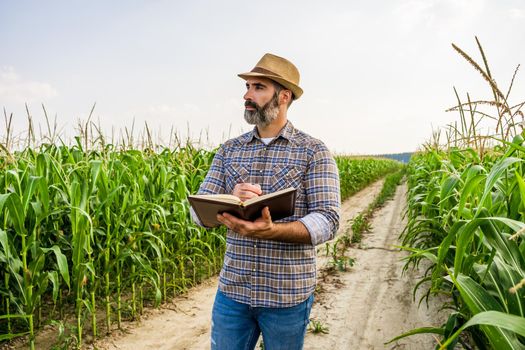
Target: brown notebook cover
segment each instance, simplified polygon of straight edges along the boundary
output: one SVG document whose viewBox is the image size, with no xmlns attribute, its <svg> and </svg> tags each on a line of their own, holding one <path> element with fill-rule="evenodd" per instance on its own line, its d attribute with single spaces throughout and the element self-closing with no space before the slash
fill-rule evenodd
<svg viewBox="0 0 525 350">
<path fill-rule="evenodd" d="M 253 221 L 261 216 L 262 209 L 268 205 L 273 222 L 274 221 L 293 215 L 295 209 L 296 189 L 291 187 L 286 189 L 256 197 L 249 200 L 244 203 L 234 196 L 228 196 L 230 199 L 224 199 L 225 195 L 189 195 L 188 199 L 195 212 L 203 225 L 207 227 L 216 227 L 222 225 L 216 218 L 217 214 L 226 212 L 245 220 Z"/>
</svg>

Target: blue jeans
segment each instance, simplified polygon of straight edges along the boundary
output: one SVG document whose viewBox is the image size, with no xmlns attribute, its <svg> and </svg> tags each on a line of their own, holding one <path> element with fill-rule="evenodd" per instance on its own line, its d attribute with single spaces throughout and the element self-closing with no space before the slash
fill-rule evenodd
<svg viewBox="0 0 525 350">
<path fill-rule="evenodd" d="M 253 350 L 262 331 L 265 350 L 272 350 L 283 349 L 290 350 L 299 350 L 303 348 L 304 338 L 313 302 L 313 294 L 305 301 L 295 306 L 283 308 L 250 307 L 249 305 L 234 301 L 218 290 L 216 296 L 212 312 L 211 345 L 211 350 Z"/>
</svg>

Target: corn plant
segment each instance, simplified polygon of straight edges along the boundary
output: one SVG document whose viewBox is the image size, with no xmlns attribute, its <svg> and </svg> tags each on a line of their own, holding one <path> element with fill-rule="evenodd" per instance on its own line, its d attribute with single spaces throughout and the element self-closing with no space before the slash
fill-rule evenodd
<svg viewBox="0 0 525 350">
<path fill-rule="evenodd" d="M 497 108 L 495 135 L 481 135 L 477 129 L 478 105 L 483 105 L 483 101 L 463 103 L 458 99 L 458 106 L 452 110 L 460 110 L 461 128 L 454 127 L 449 135 L 453 135 L 444 147 L 427 147 L 426 151 L 412 157 L 408 170 L 408 223 L 402 238 L 404 247 L 411 252 L 405 268 L 412 264 L 417 265 L 423 259 L 429 261 L 430 266 L 416 288 L 427 282 L 429 289 L 423 298 L 429 298 L 431 294 L 437 293 L 449 295 L 453 309 L 446 324 L 441 327 L 420 328 L 395 338 L 426 332 L 441 334 L 444 340 L 439 348 L 451 349 L 459 342 L 465 343 L 459 334 L 467 331 L 471 340 L 481 349 L 525 349 L 525 292 L 522 282 L 525 278 L 525 189 L 524 172 L 525 150 L 523 132 L 514 120 L 522 114 L 520 110 L 525 103 L 513 106 L 508 103 L 509 90 L 506 95 L 501 92 L 491 75 L 484 52 L 476 38 L 484 63 L 484 69 L 455 45 L 454 49 L 476 68 L 490 85 L 495 99 L 488 104 Z M 487 147 L 486 139 L 491 139 L 494 143 Z"/>
<path fill-rule="evenodd" d="M 179 144 L 173 148 L 155 147 L 149 135 L 144 149 L 135 148 L 131 130 L 127 141 L 119 146 L 108 143 L 102 135 L 90 141 L 91 128 L 80 124 L 81 132 L 72 145 L 58 144 L 59 137 L 54 134 L 46 138 L 55 142 L 36 145 L 33 131 L 23 149 L 10 152 L 11 138 L 1 147 L 0 168 L 0 342 L 27 335 L 29 347 L 34 350 L 36 332 L 45 324 L 56 325 L 59 341 L 81 348 L 87 333 L 95 340 L 102 333 L 109 334 L 125 320 L 140 318 L 145 307 L 158 305 L 181 293 L 220 270 L 225 250 L 225 229 L 206 230 L 195 225 L 191 220 L 187 195 L 197 191 L 207 172 L 215 152 Z M 341 174 L 342 194 L 346 196 L 361 189 L 372 181 L 399 167 L 399 163 L 390 160 L 341 157 L 335 157 Z M 97 311 L 103 311 L 103 317 L 97 317 Z"/>
<path fill-rule="evenodd" d="M 372 158 L 365 158 L 342 156 L 336 157 L 336 159 L 341 181 L 341 199 L 343 200 L 385 175 L 400 169 L 402 165 L 401 163 L 390 159 Z"/>
<path fill-rule="evenodd" d="M 0 316 L 1 342 L 27 334 L 30 348 L 35 348 L 35 335 L 38 325 L 53 319 L 65 317 L 64 306 L 74 304 L 76 322 L 73 328 L 76 346 L 80 348 L 85 330 L 85 320 L 90 317 L 89 330 L 96 339 L 98 335 L 97 302 L 100 296 L 105 310 L 105 331 L 110 333 L 114 318 L 119 327 L 124 314 L 138 317 L 146 299 L 156 305 L 163 300 L 167 300 L 168 288 L 173 296 L 203 278 L 217 272 L 224 252 L 224 230 L 205 231 L 195 226 L 190 219 L 186 195 L 199 187 L 214 154 L 190 147 L 173 151 L 165 150 L 159 153 L 130 150 L 118 151 L 110 146 L 98 151 L 86 151 L 83 142 L 79 141 L 73 146 L 42 145 L 40 149 L 27 149 L 9 156 L 10 161 L 2 164 L 0 175 L 0 242 L 1 312 Z M 53 308 L 47 308 L 47 300 L 52 300 Z"/>
</svg>

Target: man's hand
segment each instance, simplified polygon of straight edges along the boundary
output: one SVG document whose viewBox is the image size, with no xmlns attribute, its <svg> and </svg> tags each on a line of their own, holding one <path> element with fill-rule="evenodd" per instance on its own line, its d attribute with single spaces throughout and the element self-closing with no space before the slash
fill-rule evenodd
<svg viewBox="0 0 525 350">
<path fill-rule="evenodd" d="M 235 185 L 234 189 L 232 194 L 237 197 L 243 202 L 251 198 L 260 196 L 262 193 L 261 187 L 259 184 L 241 183 L 240 183 Z"/>
<path fill-rule="evenodd" d="M 274 224 L 271 218 L 270 212 L 268 207 L 265 207 L 262 211 L 262 216 L 252 222 L 240 219 L 230 214 L 226 213 L 217 215 L 217 220 L 233 231 L 245 236 L 255 238 L 272 239 Z"/>
</svg>

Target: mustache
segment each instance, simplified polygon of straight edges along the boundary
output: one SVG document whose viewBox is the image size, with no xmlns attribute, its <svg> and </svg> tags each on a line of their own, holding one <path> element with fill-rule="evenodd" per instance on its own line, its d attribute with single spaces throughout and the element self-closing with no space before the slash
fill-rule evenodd
<svg viewBox="0 0 525 350">
<path fill-rule="evenodd" d="M 245 107 L 250 107 L 254 108 L 258 110 L 259 109 L 258 105 L 254 102 L 250 101 L 245 101 L 245 104 L 244 102 Z"/>
</svg>

